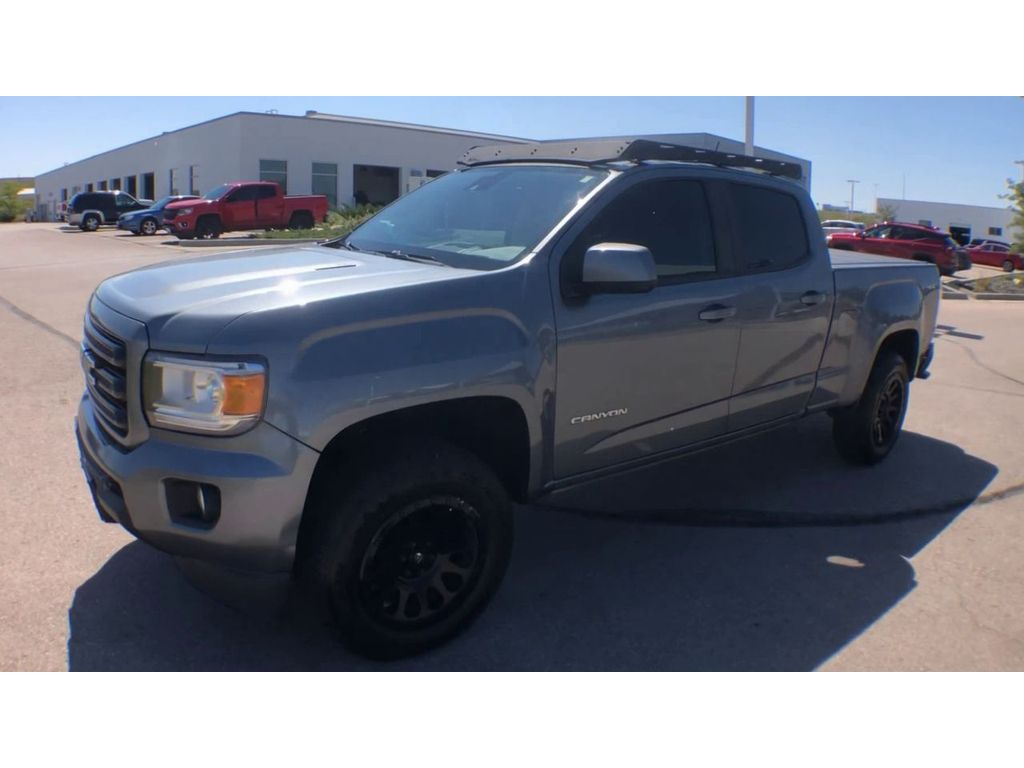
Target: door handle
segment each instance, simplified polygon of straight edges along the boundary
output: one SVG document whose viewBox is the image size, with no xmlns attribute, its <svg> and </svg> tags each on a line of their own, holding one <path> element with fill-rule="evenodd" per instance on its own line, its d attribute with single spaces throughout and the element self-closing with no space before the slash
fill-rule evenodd
<svg viewBox="0 0 1024 768">
<path fill-rule="evenodd" d="M 717 322 L 732 317 L 736 314 L 736 308 L 719 304 L 714 304 L 705 308 L 699 312 L 698 316 L 700 320 L 708 322 Z"/>
<path fill-rule="evenodd" d="M 816 291 L 806 291 L 800 298 L 801 303 L 807 306 L 814 306 L 824 302 L 826 298 L 826 294 Z"/>
</svg>

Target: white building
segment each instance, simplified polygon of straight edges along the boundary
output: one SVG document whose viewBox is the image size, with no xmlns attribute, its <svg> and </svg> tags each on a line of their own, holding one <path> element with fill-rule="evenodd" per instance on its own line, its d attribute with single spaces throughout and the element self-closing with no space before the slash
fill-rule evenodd
<svg viewBox="0 0 1024 768">
<path fill-rule="evenodd" d="M 1007 208 L 963 205 L 925 201 L 878 198 L 876 205 L 876 213 L 885 208 L 895 212 L 894 220 L 936 227 L 965 242 L 973 238 L 992 238 L 1010 243 L 1020 239 L 1022 233 L 1011 230 L 1012 211 Z"/>
<path fill-rule="evenodd" d="M 375 203 L 387 203 L 429 179 L 453 169 L 458 158 L 469 148 L 482 144 L 525 141 L 513 137 L 308 112 L 303 116 L 240 112 L 155 136 L 84 159 L 35 177 L 37 204 L 43 217 L 53 218 L 60 204 L 79 192 L 119 189 L 140 198 L 156 199 L 171 194 L 201 194 L 227 181 L 260 179 L 281 182 L 288 194 L 325 194 L 333 206 L 354 204 L 357 199 Z"/>
<path fill-rule="evenodd" d="M 362 202 L 386 203 L 453 168 L 464 153 L 474 146 L 506 142 L 523 143 L 528 139 L 387 121 L 330 115 L 311 111 L 302 116 L 241 112 L 175 130 L 87 158 L 37 176 L 35 182 L 38 217 L 54 220 L 62 204 L 79 192 L 119 189 L 140 198 L 157 199 L 170 194 L 201 194 L 225 182 L 243 180 L 268 180 L 280 182 L 288 194 L 325 194 L 333 208 Z M 704 133 L 648 135 L 644 138 L 742 154 L 744 143 Z M 755 155 L 799 163 L 804 171 L 803 186 L 809 186 L 810 162 L 758 147 Z"/>
</svg>

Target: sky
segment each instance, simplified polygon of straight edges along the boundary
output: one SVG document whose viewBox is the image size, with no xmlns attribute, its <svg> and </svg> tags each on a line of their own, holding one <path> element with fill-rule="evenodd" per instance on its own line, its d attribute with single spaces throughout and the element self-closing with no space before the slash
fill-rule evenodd
<svg viewBox="0 0 1024 768">
<path fill-rule="evenodd" d="M 0 97 L 0 176 L 32 176 L 122 145 L 236 111 L 268 111 L 301 115 L 307 110 L 416 123 L 539 139 L 680 132 L 706 132 L 744 140 L 744 98 L 736 97 L 283 97 Z M 1008 97 L 757 97 L 755 101 L 755 144 L 812 161 L 812 196 L 818 204 L 848 205 L 851 179 L 856 179 L 854 206 L 861 210 L 874 210 L 875 196 L 1005 207 L 998 196 L 1005 191 L 1006 178 L 1021 179 L 1022 167 L 1013 163 L 1024 158 L 1024 98 Z"/>
</svg>

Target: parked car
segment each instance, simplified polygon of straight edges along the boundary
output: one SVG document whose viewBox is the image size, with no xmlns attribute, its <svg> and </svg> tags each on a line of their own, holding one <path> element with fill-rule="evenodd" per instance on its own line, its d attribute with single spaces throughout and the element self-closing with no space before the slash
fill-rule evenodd
<svg viewBox="0 0 1024 768">
<path fill-rule="evenodd" d="M 310 229 L 327 218 L 328 201 L 325 195 L 285 196 L 276 182 L 233 182 L 215 188 L 196 201 L 172 203 L 164 208 L 164 221 L 167 229 L 181 239 L 204 238 L 218 238 L 222 232 L 261 229 Z"/>
<path fill-rule="evenodd" d="M 145 209 L 153 204 L 153 200 L 140 200 L 126 193 L 118 191 L 79 192 L 70 199 L 67 209 L 67 222 L 72 225 L 77 225 L 84 231 L 96 231 L 102 224 L 116 224 L 120 215 L 127 212 Z"/>
<path fill-rule="evenodd" d="M 180 559 L 304 581 L 332 610 L 345 640 L 367 655 L 393 658 L 441 643 L 467 625 L 497 590 L 510 558 L 514 518 L 511 504 L 785 424 L 810 414 L 831 413 L 836 448 L 850 463 L 871 465 L 884 460 L 899 438 L 912 380 L 927 375 L 939 303 L 940 277 L 930 264 L 827 251 L 812 198 L 798 183 L 799 165 L 645 141 L 602 141 L 513 145 L 470 151 L 465 166 L 398 199 L 345 237 L 322 243 L 172 262 L 111 277 L 100 284 L 87 305 L 82 356 L 86 387 L 75 426 L 83 468 L 100 516 Z"/>
<path fill-rule="evenodd" d="M 154 235 L 159 230 L 164 228 L 163 215 L 165 207 L 171 203 L 187 200 L 195 200 L 200 198 L 196 195 L 172 195 L 163 198 L 155 203 L 151 207 L 119 215 L 117 223 L 118 228 L 129 231 L 136 235 Z"/>
<path fill-rule="evenodd" d="M 835 233 L 828 236 L 827 240 L 830 248 L 863 252 L 928 262 L 936 265 L 942 275 L 951 275 L 962 269 L 965 250 L 955 242 L 949 234 L 934 228 L 921 225 L 897 222 L 888 222 L 856 233 Z"/>
<path fill-rule="evenodd" d="M 1004 243 L 990 241 L 968 249 L 971 258 L 974 263 L 1000 267 L 1007 272 L 1011 272 L 1015 270 L 1024 270 L 1024 258 L 1018 253 L 1013 252 L 1010 246 Z"/>
<path fill-rule="evenodd" d="M 846 220 L 830 219 L 821 222 L 822 229 L 826 236 L 836 232 L 857 232 L 865 229 L 865 225 L 860 222 Z"/>
<path fill-rule="evenodd" d="M 990 243 L 1010 247 L 1010 243 L 1002 240 L 991 238 L 975 238 L 970 240 L 966 247 L 969 248 L 973 248 Z"/>
</svg>

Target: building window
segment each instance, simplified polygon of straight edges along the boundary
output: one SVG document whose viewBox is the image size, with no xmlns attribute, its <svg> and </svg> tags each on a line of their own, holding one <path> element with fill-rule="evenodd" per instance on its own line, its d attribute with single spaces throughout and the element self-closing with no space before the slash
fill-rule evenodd
<svg viewBox="0 0 1024 768">
<path fill-rule="evenodd" d="M 176 169 L 172 168 L 169 172 L 169 195 L 179 195 L 177 173 Z"/>
<path fill-rule="evenodd" d="M 125 177 L 125 189 L 123 190 L 133 197 L 138 197 L 137 190 L 137 181 L 135 176 Z"/>
<path fill-rule="evenodd" d="M 61 191 L 61 201 L 65 203 L 68 199 L 68 189 L 66 188 L 62 188 Z"/>
<path fill-rule="evenodd" d="M 988 227 L 988 234 L 994 236 L 1002 236 L 1003 232 L 1002 227 Z"/>
<path fill-rule="evenodd" d="M 259 161 L 260 167 L 260 181 L 265 181 L 276 182 L 281 188 L 282 194 L 287 194 L 287 161 L 279 160 L 270 160 L 262 159 Z"/>
<path fill-rule="evenodd" d="M 189 177 L 190 181 L 189 185 L 190 189 L 190 194 L 198 196 L 199 194 L 199 165 L 189 165 Z"/>
<path fill-rule="evenodd" d="M 109 180 L 109 190 L 118 190 L 120 187 L 120 183 L 118 178 L 113 178 Z"/>
<path fill-rule="evenodd" d="M 333 209 L 337 208 L 337 181 L 338 167 L 336 163 L 323 163 L 313 162 L 312 167 L 312 194 L 327 196 L 329 208 Z"/>
<path fill-rule="evenodd" d="M 92 183 L 88 183 L 87 185 L 86 183 L 86 190 L 84 190 L 88 193 L 90 193 L 94 191 L 94 186 Z"/>
<path fill-rule="evenodd" d="M 107 191 L 108 187 L 107 182 L 106 180 L 98 182 L 99 191 Z"/>
<path fill-rule="evenodd" d="M 445 171 L 429 169 L 426 172 L 427 178 L 436 178 L 443 175 L 447 172 Z"/>
</svg>

